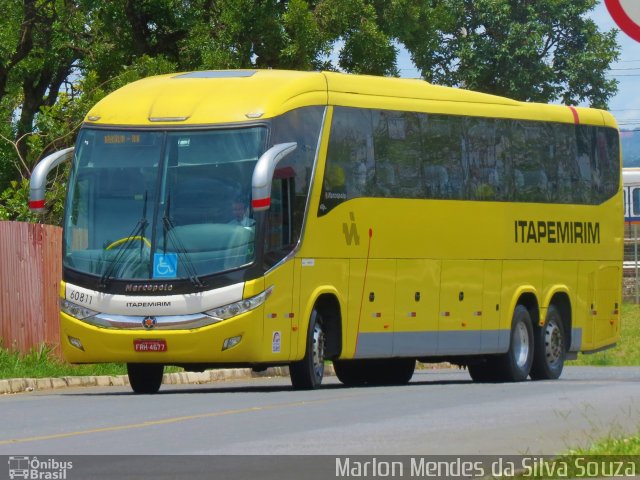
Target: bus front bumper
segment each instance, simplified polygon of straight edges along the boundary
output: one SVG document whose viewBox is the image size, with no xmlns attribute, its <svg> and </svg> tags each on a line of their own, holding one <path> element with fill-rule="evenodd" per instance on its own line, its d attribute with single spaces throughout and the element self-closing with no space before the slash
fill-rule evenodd
<svg viewBox="0 0 640 480">
<path fill-rule="evenodd" d="M 233 318 L 205 327 L 187 330 L 133 330 L 101 328 L 78 320 L 63 312 L 60 313 L 61 331 L 61 344 L 64 357 L 69 363 L 102 363 L 109 362 L 174 364 L 197 363 L 216 363 L 225 364 L 244 363 L 249 364 L 264 361 L 261 352 L 263 330 L 262 325 L 262 307 Z"/>
</svg>

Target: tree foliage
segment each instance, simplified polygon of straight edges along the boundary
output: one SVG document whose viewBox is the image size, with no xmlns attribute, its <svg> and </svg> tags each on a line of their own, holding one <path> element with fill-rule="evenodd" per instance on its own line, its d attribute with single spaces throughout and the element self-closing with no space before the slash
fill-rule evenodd
<svg viewBox="0 0 640 480">
<path fill-rule="evenodd" d="M 398 38 L 408 46 L 415 63 L 425 78 L 439 84 L 457 86 L 527 101 L 548 102 L 559 101 L 573 106 L 583 102 L 595 107 L 606 108 L 607 100 L 617 92 L 617 81 L 605 77 L 609 67 L 618 57 L 619 51 L 616 41 L 616 31 L 600 32 L 594 22 L 585 16 L 595 7 L 596 0 L 443 0 L 414 11 L 413 18 L 436 18 L 436 28 L 423 30 L 416 28 L 416 22 L 406 22 L 407 27 L 398 29 Z"/>
<path fill-rule="evenodd" d="M 616 91 L 616 83 L 604 76 L 617 55 L 616 31 L 602 32 L 587 17 L 597 0 L 110 0 L 5 0 L 0 25 L 0 190 L 8 189 L 0 199 L 4 218 L 22 218 L 11 205 L 23 194 L 24 183 L 38 159 L 52 151 L 72 145 L 85 113 L 98 100 L 116 88 L 140 77 L 173 71 L 234 68 L 281 68 L 303 70 L 331 70 L 380 75 L 398 75 L 397 59 L 400 46 L 405 48 L 425 79 L 438 84 L 458 86 L 525 100 L 574 104 L 582 102 L 602 108 Z M 65 189 L 54 188 L 61 196 Z"/>
</svg>

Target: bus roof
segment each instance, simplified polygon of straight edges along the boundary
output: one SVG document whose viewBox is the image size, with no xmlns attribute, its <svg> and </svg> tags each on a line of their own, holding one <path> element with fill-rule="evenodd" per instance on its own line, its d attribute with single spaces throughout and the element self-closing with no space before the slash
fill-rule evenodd
<svg viewBox="0 0 640 480">
<path fill-rule="evenodd" d="M 502 97 L 454 88 L 433 85 L 422 80 L 345 74 L 330 72 L 306 72 L 275 70 L 223 70 L 179 73 L 150 77 L 129 84 L 115 91 L 96 104 L 84 119 L 89 125 L 136 126 L 159 126 L 204 125 L 253 121 L 273 117 L 298 107 L 314 105 L 330 105 L 504 118 L 517 118 L 568 123 L 581 123 L 616 127 L 615 119 L 607 112 L 592 109 L 519 102 Z"/>
</svg>

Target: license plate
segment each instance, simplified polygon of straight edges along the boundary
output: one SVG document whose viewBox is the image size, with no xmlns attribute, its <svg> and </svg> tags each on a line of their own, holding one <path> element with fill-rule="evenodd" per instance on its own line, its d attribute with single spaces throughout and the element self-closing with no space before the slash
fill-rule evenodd
<svg viewBox="0 0 640 480">
<path fill-rule="evenodd" d="M 162 339 L 156 339 L 152 340 L 144 339 L 136 339 L 133 341 L 134 345 L 134 350 L 137 352 L 163 352 L 167 351 L 167 345 L 166 340 Z"/>
</svg>

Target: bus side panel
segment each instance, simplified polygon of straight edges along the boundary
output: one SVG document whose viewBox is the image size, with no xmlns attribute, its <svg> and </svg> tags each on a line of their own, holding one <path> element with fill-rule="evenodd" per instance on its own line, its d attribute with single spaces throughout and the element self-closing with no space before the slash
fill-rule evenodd
<svg viewBox="0 0 640 480">
<path fill-rule="evenodd" d="M 620 329 L 621 281 L 621 270 L 618 262 L 608 262 L 604 264 L 597 262 L 581 262 L 579 269 L 579 281 L 580 307 L 579 311 L 584 320 L 584 327 L 581 344 L 578 350 L 583 351 L 596 350 L 613 344 L 619 339 Z"/>
<path fill-rule="evenodd" d="M 427 356 L 436 355 L 437 349 L 439 293 L 441 265 L 440 260 L 416 259 L 398 259 L 397 264 L 395 314 L 393 346 L 393 356 Z"/>
<path fill-rule="evenodd" d="M 500 340 L 508 335 L 507 331 L 501 329 L 501 313 L 500 302 L 502 283 L 502 275 L 503 261 L 490 261 L 486 260 L 484 267 L 483 298 L 481 353 L 493 353 L 500 352 L 500 345 L 504 342 Z"/>
<path fill-rule="evenodd" d="M 267 362 L 280 362 L 289 360 L 291 356 L 291 346 L 297 339 L 297 332 L 293 332 L 293 327 L 297 325 L 298 318 L 294 309 L 293 297 L 294 261 L 287 261 L 270 271 L 265 277 L 265 284 L 267 288 L 275 286 L 264 304 L 262 358 Z"/>
<path fill-rule="evenodd" d="M 396 260 L 376 259 L 367 260 L 351 260 L 351 273 L 349 287 L 348 315 L 350 319 L 355 319 L 357 338 L 355 344 L 354 358 L 371 358 L 390 357 L 393 349 L 393 340 L 395 307 L 396 275 Z"/>
<path fill-rule="evenodd" d="M 540 292 L 542 291 L 543 279 L 543 261 L 539 260 L 507 260 L 503 262 L 502 285 L 501 308 L 503 312 L 501 316 L 501 329 L 510 332 L 513 313 L 523 294 L 531 294 L 535 295 L 538 305 L 540 305 Z M 504 352 L 508 350 L 509 336 L 504 336 L 501 340 L 500 350 Z"/>
<path fill-rule="evenodd" d="M 594 348 L 600 348 L 615 343 L 619 337 L 620 329 L 621 274 L 619 265 L 602 265 L 595 273 L 595 305 L 592 313 L 594 320 Z"/>
<path fill-rule="evenodd" d="M 480 352 L 482 340 L 482 321 L 484 266 L 484 260 L 445 260 L 442 264 L 439 316 L 438 325 L 439 332 L 438 345 L 438 355 L 476 354 Z"/>
<path fill-rule="evenodd" d="M 578 350 L 591 350 L 595 348 L 594 337 L 594 319 L 592 313 L 595 306 L 595 272 L 597 271 L 599 262 L 580 262 L 578 268 L 578 296 L 574 311 L 574 320 L 577 325 L 582 326 L 582 332 L 581 339 L 575 338 L 572 340 L 576 343 L 572 347 L 579 347 Z"/>
</svg>

